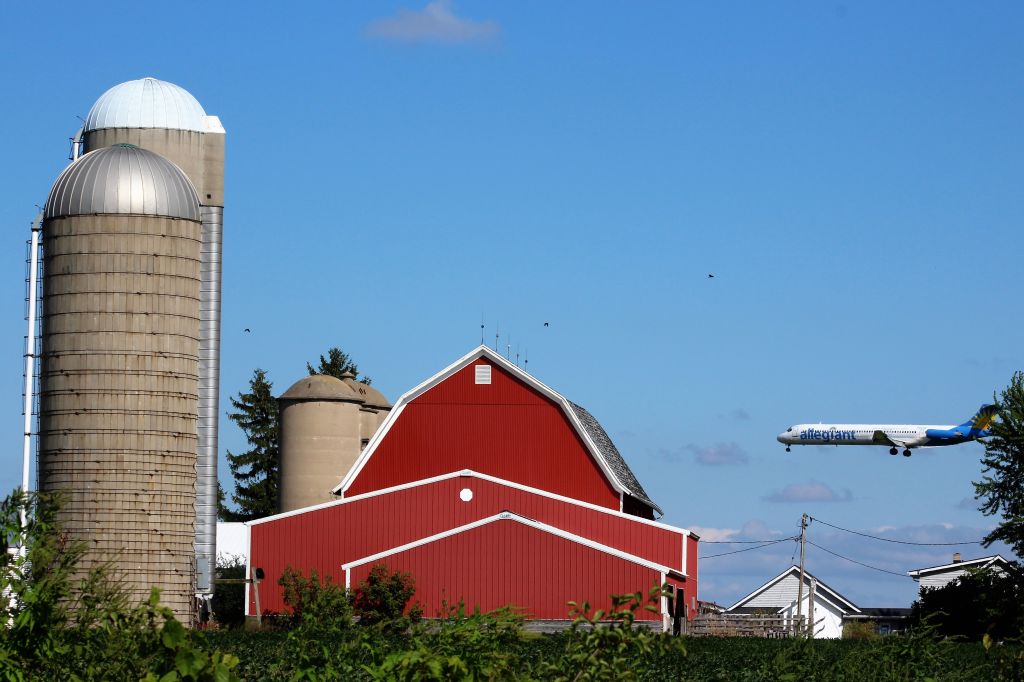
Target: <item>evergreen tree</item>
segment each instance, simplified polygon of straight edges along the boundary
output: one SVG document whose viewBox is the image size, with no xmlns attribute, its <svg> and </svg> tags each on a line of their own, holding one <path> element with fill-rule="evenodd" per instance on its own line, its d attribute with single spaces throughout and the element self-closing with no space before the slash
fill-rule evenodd
<svg viewBox="0 0 1024 682">
<path fill-rule="evenodd" d="M 1001 514 L 1003 520 L 985 538 L 983 543 L 986 547 L 997 541 L 1003 541 L 1010 545 L 1018 557 L 1024 557 L 1024 372 L 1017 371 L 1013 376 L 1009 385 L 996 399 L 997 419 L 990 427 L 991 435 L 985 443 L 985 455 L 982 461 L 984 467 L 982 481 L 974 483 L 976 499 L 983 500 L 980 509 L 985 515 Z"/>
<path fill-rule="evenodd" d="M 220 507 L 236 520 L 251 520 L 276 513 L 278 508 L 279 453 L 278 448 L 279 419 L 277 402 L 272 393 L 272 383 L 266 379 L 266 371 L 256 368 L 250 383 L 250 391 L 231 398 L 232 405 L 236 411 L 228 415 L 245 433 L 250 449 L 236 455 L 228 451 L 227 457 L 231 472 L 235 480 L 235 492 L 231 497 L 238 506 L 238 513 Z"/>
<path fill-rule="evenodd" d="M 218 480 L 217 495 L 217 515 L 219 521 L 229 522 L 241 520 L 238 512 L 230 508 L 226 504 L 226 493 Z"/>
<path fill-rule="evenodd" d="M 341 379 L 346 372 L 350 372 L 355 375 L 358 375 L 358 367 L 352 360 L 350 356 L 337 347 L 333 347 L 329 349 L 327 357 L 320 355 L 319 366 L 315 368 L 313 365 L 307 362 L 307 369 L 310 375 L 320 374 L 333 376 L 337 378 Z M 371 383 L 371 379 L 365 376 L 357 380 L 369 385 Z"/>
</svg>

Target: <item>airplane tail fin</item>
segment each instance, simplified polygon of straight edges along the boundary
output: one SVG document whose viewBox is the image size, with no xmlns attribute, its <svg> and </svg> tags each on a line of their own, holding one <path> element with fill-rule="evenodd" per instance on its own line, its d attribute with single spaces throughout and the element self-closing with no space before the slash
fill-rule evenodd
<svg viewBox="0 0 1024 682">
<path fill-rule="evenodd" d="M 983 431 L 988 429 L 996 418 L 997 410 L 996 405 L 992 404 L 984 404 L 979 409 L 977 413 L 968 421 L 960 426 L 966 427 L 972 430 Z"/>
</svg>

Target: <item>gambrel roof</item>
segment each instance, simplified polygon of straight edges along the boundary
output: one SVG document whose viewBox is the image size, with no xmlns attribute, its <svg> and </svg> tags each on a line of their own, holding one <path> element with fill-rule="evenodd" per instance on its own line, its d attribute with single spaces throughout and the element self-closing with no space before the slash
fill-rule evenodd
<svg viewBox="0 0 1024 682">
<path fill-rule="evenodd" d="M 599 422 L 583 407 L 571 401 L 567 401 L 578 419 L 609 467 L 634 497 L 655 509 L 661 511 L 649 497 L 620 453 L 613 442 Z"/>
<path fill-rule="evenodd" d="M 558 405 L 612 487 L 621 494 L 628 495 L 648 506 L 659 514 L 664 513 L 650 498 L 602 426 L 586 409 L 572 402 L 499 354 L 486 346 L 481 345 L 446 368 L 401 396 L 384 422 L 371 439 L 352 467 L 332 492 L 343 495 L 355 480 L 363 466 L 371 457 L 407 404 L 479 359 L 486 359 Z"/>
</svg>

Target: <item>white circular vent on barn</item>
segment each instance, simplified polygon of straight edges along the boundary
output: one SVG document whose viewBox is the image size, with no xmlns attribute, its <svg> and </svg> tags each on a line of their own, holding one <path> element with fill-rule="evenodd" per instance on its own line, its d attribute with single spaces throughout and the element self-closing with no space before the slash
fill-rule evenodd
<svg viewBox="0 0 1024 682">
<path fill-rule="evenodd" d="M 470 502 L 473 498 L 473 491 L 468 488 L 463 488 L 459 494 L 460 499 L 464 502 Z"/>
</svg>

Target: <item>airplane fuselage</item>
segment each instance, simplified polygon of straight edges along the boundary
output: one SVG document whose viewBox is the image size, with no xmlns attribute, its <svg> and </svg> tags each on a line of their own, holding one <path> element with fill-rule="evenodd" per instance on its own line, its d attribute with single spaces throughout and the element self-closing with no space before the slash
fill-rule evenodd
<svg viewBox="0 0 1024 682">
<path fill-rule="evenodd" d="M 890 453 L 895 455 L 901 447 L 905 456 L 910 456 L 911 448 L 953 445 L 989 436 L 989 427 L 996 417 L 997 407 L 993 404 L 982 405 L 972 418 L 960 425 L 866 424 L 799 424 L 791 427 L 777 436 L 777 440 L 785 445 L 788 452 L 791 445 L 882 445 L 890 448 Z"/>
<path fill-rule="evenodd" d="M 895 445 L 906 448 L 929 447 L 957 444 L 973 440 L 976 436 L 958 430 L 958 425 L 843 424 L 800 424 L 792 427 L 778 436 L 776 440 L 787 445 Z"/>
</svg>

